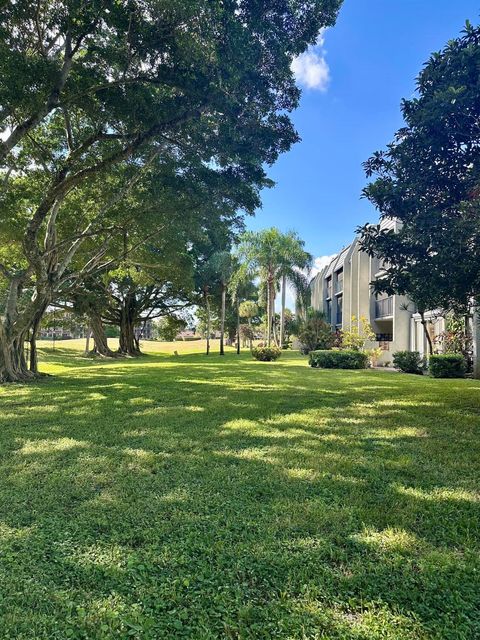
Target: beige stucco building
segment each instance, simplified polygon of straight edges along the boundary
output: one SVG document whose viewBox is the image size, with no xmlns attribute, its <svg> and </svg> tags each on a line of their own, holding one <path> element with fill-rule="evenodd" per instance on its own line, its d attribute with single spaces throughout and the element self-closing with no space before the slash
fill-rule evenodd
<svg viewBox="0 0 480 640">
<path fill-rule="evenodd" d="M 404 296 L 374 296 L 370 284 L 382 275 L 382 266 L 377 258 L 371 257 L 361 250 L 359 239 L 355 238 L 351 244 L 343 248 L 337 256 L 321 271 L 311 281 L 311 304 L 314 309 L 323 311 L 334 329 L 344 330 L 351 329 L 353 323 L 360 325 L 362 315 L 366 318 L 376 335 L 376 341 L 367 347 L 380 346 L 384 352 L 379 362 L 382 364 L 391 363 L 395 352 L 403 350 L 414 350 L 424 354 L 428 354 L 428 345 L 420 319 L 412 302 Z M 438 337 L 444 330 L 444 321 L 439 313 L 429 312 L 426 316 L 429 321 L 428 328 L 435 344 L 441 349 Z M 395 222 L 388 224 L 395 230 Z"/>
</svg>

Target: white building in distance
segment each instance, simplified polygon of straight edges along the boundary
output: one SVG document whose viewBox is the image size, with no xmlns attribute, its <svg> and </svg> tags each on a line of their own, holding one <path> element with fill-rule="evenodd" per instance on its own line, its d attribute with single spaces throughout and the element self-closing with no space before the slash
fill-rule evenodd
<svg viewBox="0 0 480 640">
<path fill-rule="evenodd" d="M 395 352 L 406 350 L 418 351 L 422 354 L 428 355 L 428 345 L 424 330 L 414 304 L 404 296 L 377 296 L 372 292 L 371 283 L 382 275 L 382 265 L 377 258 L 371 257 L 361 250 L 359 238 L 355 238 L 351 244 L 343 248 L 337 256 L 321 271 L 311 281 L 311 304 L 314 309 L 322 311 L 334 330 L 350 330 L 353 323 L 360 327 L 362 317 L 366 318 L 376 335 L 376 342 L 366 346 L 372 347 L 380 346 L 384 352 L 378 363 L 384 364 L 391 363 Z M 438 312 L 430 312 L 425 315 L 428 322 L 428 330 L 436 348 L 441 351 L 439 339 L 445 328 L 445 321 Z M 389 222 L 388 225 L 395 230 L 396 222 Z"/>
</svg>

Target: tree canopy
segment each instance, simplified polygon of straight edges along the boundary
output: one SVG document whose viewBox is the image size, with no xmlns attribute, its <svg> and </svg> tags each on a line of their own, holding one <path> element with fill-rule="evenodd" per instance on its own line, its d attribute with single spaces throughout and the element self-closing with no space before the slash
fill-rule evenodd
<svg viewBox="0 0 480 640">
<path fill-rule="evenodd" d="M 270 184 L 264 168 L 299 139 L 287 114 L 298 105 L 299 94 L 290 67 L 292 59 L 314 42 L 320 28 L 334 23 L 341 0 L 265 0 L 216 0 L 207 3 L 202 0 L 48 0 L 36 3 L 20 0 L 3 4 L 0 31 L 0 166 L 3 189 L 0 198 L 0 272 L 4 306 L 0 331 L 0 380 L 28 379 L 22 345 L 29 332 L 34 332 L 43 313 L 59 294 L 67 276 L 71 280 L 83 269 L 82 276 L 103 266 L 103 256 L 119 239 L 110 221 L 155 161 L 161 165 L 158 188 L 183 177 L 188 186 L 201 174 L 207 190 L 199 207 L 208 202 L 210 192 L 222 193 L 223 204 L 238 214 L 251 213 L 260 205 L 259 191 Z M 89 255 L 79 268 L 78 257 L 87 246 Z"/>
<path fill-rule="evenodd" d="M 468 24 L 462 35 L 448 43 L 442 51 L 432 55 L 418 77 L 416 97 L 402 102 L 402 111 L 405 123 L 385 151 L 376 152 L 365 164 L 367 175 L 376 177 L 364 190 L 364 194 L 379 210 L 381 218 L 399 221 L 396 233 L 385 225 L 367 225 L 360 229 L 362 245 L 368 253 L 383 259 L 383 277 L 374 283 L 375 290 L 409 295 L 421 311 L 438 308 L 450 309 L 467 314 L 472 296 L 478 299 L 480 290 L 480 28 Z"/>
</svg>

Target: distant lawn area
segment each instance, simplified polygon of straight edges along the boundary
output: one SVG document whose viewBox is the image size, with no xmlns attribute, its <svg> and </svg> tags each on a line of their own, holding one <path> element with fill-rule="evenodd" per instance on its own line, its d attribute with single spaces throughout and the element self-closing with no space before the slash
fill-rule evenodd
<svg viewBox="0 0 480 640">
<path fill-rule="evenodd" d="M 480 638 L 480 381 L 438 380 L 378 371 L 323 371 L 308 368 L 305 357 L 286 352 L 278 363 L 255 363 L 248 353 L 206 356 L 196 352 L 204 343 L 142 344 L 150 353 L 138 360 L 94 361 L 80 356 L 85 342 L 48 344 L 42 355 L 42 369 L 55 375 L 29 386 L 0 386 L 0 640 L 133 639 L 150 640 L 276 639 L 287 640 L 472 640 Z"/>
</svg>

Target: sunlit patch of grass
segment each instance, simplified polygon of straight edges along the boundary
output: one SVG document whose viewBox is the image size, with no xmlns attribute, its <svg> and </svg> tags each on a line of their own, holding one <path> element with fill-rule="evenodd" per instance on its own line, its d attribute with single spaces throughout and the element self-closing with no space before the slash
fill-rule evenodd
<svg viewBox="0 0 480 640">
<path fill-rule="evenodd" d="M 88 447 L 89 443 L 82 441 L 78 441 L 71 438 L 61 438 L 54 440 L 45 439 L 33 441 L 28 441 L 16 452 L 21 455 L 33 455 L 58 452 Z"/>
<path fill-rule="evenodd" d="M 258 363 L 247 352 L 238 357 L 230 350 L 224 358 L 199 352 L 204 343 L 144 343 L 145 357 L 110 361 L 83 357 L 84 342 L 67 342 L 41 345 L 41 370 L 55 374 L 34 384 L 0 387 L 0 638 L 23 640 L 189 639 L 194 640 L 474 640 L 480 636 L 479 479 L 480 382 L 470 380 L 448 381 L 371 371 L 325 371 L 309 369 L 303 356 L 287 351 L 276 363 Z"/>
</svg>

